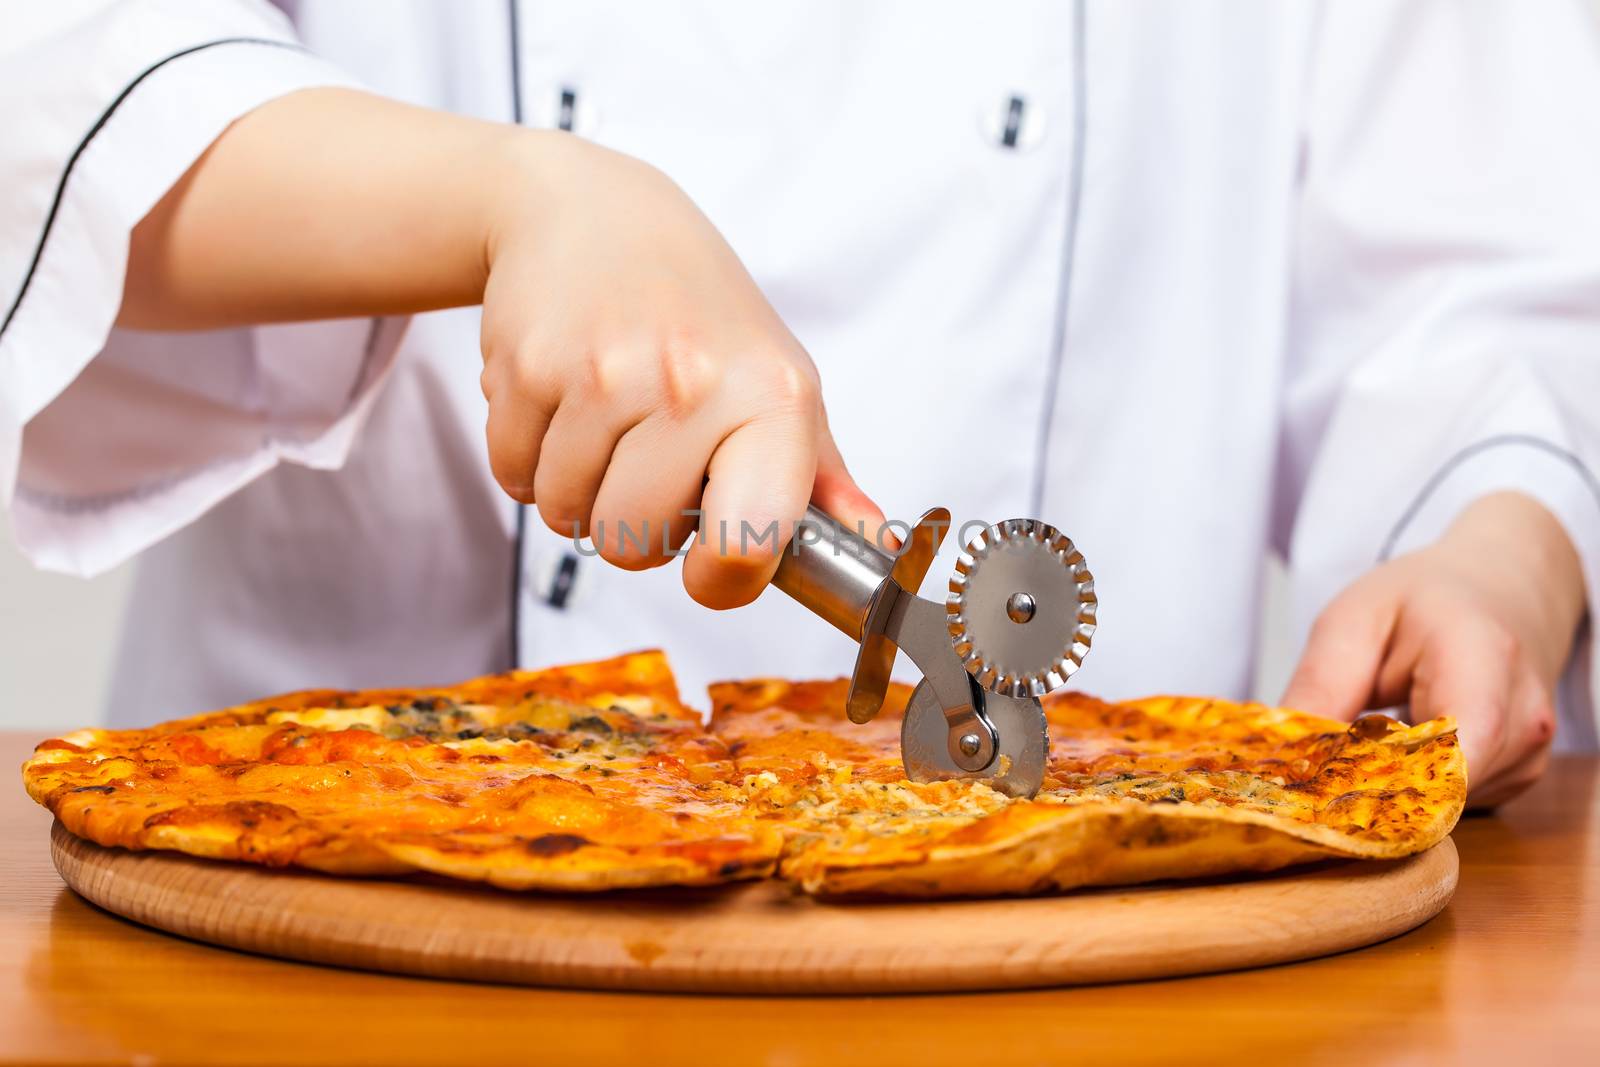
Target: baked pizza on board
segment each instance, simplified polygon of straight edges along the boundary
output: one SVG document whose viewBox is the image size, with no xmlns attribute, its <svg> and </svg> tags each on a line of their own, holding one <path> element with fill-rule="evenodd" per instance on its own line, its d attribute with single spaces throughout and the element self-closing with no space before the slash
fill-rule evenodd
<svg viewBox="0 0 1600 1067">
<path fill-rule="evenodd" d="M 681 702 L 664 655 L 646 651 L 596 663 L 502 674 L 437 689 L 299 692 L 140 730 L 81 730 L 41 743 L 22 769 L 28 792 L 71 832 L 99 844 L 352 875 L 432 873 L 514 889 L 570 891 L 718 883 L 777 875 L 814 894 L 928 897 L 1025 893 L 1271 869 L 1333 857 L 1394 859 L 1425 850 L 1450 833 L 1466 798 L 1465 768 L 1450 719 L 1409 726 L 1372 716 L 1350 725 L 1259 705 L 1167 697 L 1115 704 L 1069 693 L 1044 699 L 1053 740 L 1044 787 L 1033 800 L 1013 800 L 975 781 L 909 783 L 899 761 L 899 720 L 910 690 L 896 685 L 882 715 L 866 726 L 851 725 L 843 712 L 846 683 L 761 680 L 713 686 L 710 723 Z"/>
</svg>

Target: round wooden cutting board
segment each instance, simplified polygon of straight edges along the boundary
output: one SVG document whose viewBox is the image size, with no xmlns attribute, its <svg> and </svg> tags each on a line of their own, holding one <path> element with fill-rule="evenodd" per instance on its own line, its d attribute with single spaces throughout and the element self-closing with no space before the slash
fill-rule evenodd
<svg viewBox="0 0 1600 1067">
<path fill-rule="evenodd" d="M 135 921 L 202 941 L 304 961 L 429 976 L 539 985 L 642 990 L 761 993 L 823 993 L 947 991 L 1080 984 L 1181 975 L 1282 963 L 1372 944 L 1416 927 L 1442 910 L 1456 887 L 1459 859 L 1449 838 L 1422 854 L 1397 862 L 1338 863 L 1239 881 L 1086 891 L 1050 897 L 926 902 L 828 903 L 797 895 L 772 880 L 717 888 L 563 896 L 519 894 L 436 880 L 359 880 L 201 860 L 175 853 L 113 850 L 80 840 L 56 824 L 52 836 L 52 857 L 66 884 L 93 903 Z"/>
</svg>

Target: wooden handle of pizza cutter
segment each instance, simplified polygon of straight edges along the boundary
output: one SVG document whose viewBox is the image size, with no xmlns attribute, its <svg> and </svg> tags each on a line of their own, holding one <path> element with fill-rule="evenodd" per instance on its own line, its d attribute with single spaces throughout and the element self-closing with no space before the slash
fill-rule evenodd
<svg viewBox="0 0 1600 1067">
<path fill-rule="evenodd" d="M 771 583 L 857 642 L 861 641 L 874 598 L 894 568 L 895 558 L 880 550 L 813 505 L 797 526 L 795 537 L 785 549 Z"/>
</svg>

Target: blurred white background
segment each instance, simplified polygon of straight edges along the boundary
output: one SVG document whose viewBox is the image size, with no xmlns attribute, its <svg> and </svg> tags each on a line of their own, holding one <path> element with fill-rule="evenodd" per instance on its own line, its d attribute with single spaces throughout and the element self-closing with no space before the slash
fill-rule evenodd
<svg viewBox="0 0 1600 1067">
<path fill-rule="evenodd" d="M 12 545 L 9 521 L 0 515 L 0 729 L 51 729 L 90 725 L 102 721 L 110 666 L 131 574 L 129 565 L 89 582 L 35 571 Z"/>
</svg>

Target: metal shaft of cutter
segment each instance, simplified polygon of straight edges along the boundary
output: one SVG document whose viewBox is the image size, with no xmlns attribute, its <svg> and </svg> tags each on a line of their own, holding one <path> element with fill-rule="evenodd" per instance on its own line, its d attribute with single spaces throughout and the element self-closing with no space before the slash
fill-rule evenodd
<svg viewBox="0 0 1600 1067">
<path fill-rule="evenodd" d="M 890 556 L 812 506 L 784 554 L 772 583 L 861 645 L 847 708 L 852 721 L 863 722 L 875 715 L 886 692 L 896 646 L 905 651 L 931 686 L 947 718 L 949 757 L 959 771 L 980 772 L 994 762 L 999 746 L 997 730 L 983 713 L 982 694 L 972 686 L 947 634 L 944 607 L 915 595 L 948 522 L 948 513 L 938 508 L 923 517 L 899 555 Z"/>
</svg>

